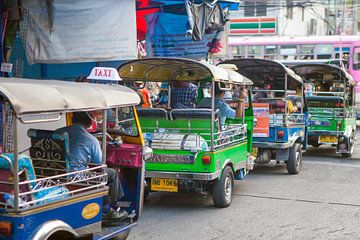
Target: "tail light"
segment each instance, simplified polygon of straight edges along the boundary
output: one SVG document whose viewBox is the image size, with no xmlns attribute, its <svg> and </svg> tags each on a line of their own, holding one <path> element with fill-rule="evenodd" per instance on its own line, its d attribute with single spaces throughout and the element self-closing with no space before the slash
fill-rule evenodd
<svg viewBox="0 0 360 240">
<path fill-rule="evenodd" d="M 279 130 L 277 133 L 278 138 L 284 138 L 284 137 L 285 134 L 283 130 Z"/>
<path fill-rule="evenodd" d="M 337 128 L 340 129 L 341 129 L 342 125 L 342 122 L 340 121 L 341 122 L 337 122 Z"/>
<path fill-rule="evenodd" d="M 211 157 L 209 156 L 203 156 L 202 159 L 202 163 L 208 165 L 211 163 Z"/>
<path fill-rule="evenodd" d="M 0 236 L 2 235 L 6 237 L 10 237 L 12 234 L 12 223 L 10 222 L 5 221 L 1 221 L 0 224 Z"/>
</svg>

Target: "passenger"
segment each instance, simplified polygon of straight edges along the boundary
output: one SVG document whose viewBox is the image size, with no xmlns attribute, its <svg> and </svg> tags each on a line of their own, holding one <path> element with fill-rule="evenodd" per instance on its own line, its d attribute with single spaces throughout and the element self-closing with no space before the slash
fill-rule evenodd
<svg viewBox="0 0 360 240">
<path fill-rule="evenodd" d="M 223 125 L 224 127 L 226 118 L 234 119 L 235 118 L 242 118 L 244 106 L 244 100 L 247 95 L 246 90 L 242 90 L 240 93 L 238 103 L 236 109 L 237 110 L 232 109 L 223 99 L 225 94 L 225 91 L 221 90 L 218 85 L 219 84 L 215 84 L 215 109 L 219 109 L 220 111 L 220 120 L 222 127 Z M 202 99 L 198 105 L 196 106 L 199 108 L 211 108 L 211 97 L 207 97 L 203 99 Z"/>
<path fill-rule="evenodd" d="M 98 140 L 86 130 L 91 126 L 92 120 L 87 112 L 74 112 L 72 118 L 72 125 L 57 130 L 57 132 L 67 132 L 69 137 L 69 158 L 71 171 L 77 171 L 87 169 L 90 163 L 97 164 L 102 164 L 102 153 L 100 144 Z M 108 179 L 107 186 L 109 186 L 109 193 L 107 197 L 104 197 L 104 219 L 112 220 L 110 219 L 118 220 L 126 218 L 127 214 L 125 211 L 115 210 L 117 203 L 124 195 L 117 171 L 107 167 L 107 173 Z"/>
<path fill-rule="evenodd" d="M 186 81 L 176 81 L 175 80 L 174 85 L 171 89 L 171 107 L 172 109 L 177 108 L 194 108 L 196 103 L 196 99 L 198 94 L 198 87 L 190 82 Z"/>
<path fill-rule="evenodd" d="M 141 99 L 141 107 L 144 108 L 152 108 L 152 104 L 150 95 L 149 91 L 146 86 L 143 86 L 143 87 L 137 90 Z M 136 82 L 137 86 L 139 87 L 143 84 L 145 83 L 141 82 Z"/>
<path fill-rule="evenodd" d="M 159 108 L 167 109 L 168 107 L 168 89 L 169 87 L 167 83 L 162 83 L 160 87 L 160 90 L 158 96 L 158 102 L 156 103 L 156 107 Z"/>
</svg>

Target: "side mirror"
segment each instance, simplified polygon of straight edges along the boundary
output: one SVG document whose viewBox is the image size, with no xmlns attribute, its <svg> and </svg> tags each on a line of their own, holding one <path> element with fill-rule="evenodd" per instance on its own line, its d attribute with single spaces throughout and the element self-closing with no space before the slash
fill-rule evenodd
<svg viewBox="0 0 360 240">
<path fill-rule="evenodd" d="M 258 122 L 257 118 L 254 118 L 253 123 L 254 128 L 257 124 L 257 120 Z"/>
<path fill-rule="evenodd" d="M 151 148 L 147 147 L 143 147 L 143 160 L 146 161 L 151 158 L 153 157 L 153 150 Z"/>
</svg>

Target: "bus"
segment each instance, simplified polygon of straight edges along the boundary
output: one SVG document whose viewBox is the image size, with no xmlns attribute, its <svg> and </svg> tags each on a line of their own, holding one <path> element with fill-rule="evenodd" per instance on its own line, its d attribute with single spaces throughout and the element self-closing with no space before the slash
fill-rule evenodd
<svg viewBox="0 0 360 240">
<path fill-rule="evenodd" d="M 303 60 L 324 60 L 333 59 L 348 60 L 348 71 L 349 73 L 357 84 L 356 88 L 358 104 L 360 104 L 360 76 L 360 36 L 350 35 L 333 35 L 331 36 L 283 36 L 261 37 L 246 37 L 230 36 L 228 40 L 228 53 L 227 58 L 231 59 L 242 58 L 248 58 L 252 57 L 284 61 Z"/>
</svg>

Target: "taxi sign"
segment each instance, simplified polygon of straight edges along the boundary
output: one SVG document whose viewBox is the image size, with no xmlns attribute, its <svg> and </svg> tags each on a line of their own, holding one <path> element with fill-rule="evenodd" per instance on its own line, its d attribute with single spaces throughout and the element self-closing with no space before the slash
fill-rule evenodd
<svg viewBox="0 0 360 240">
<path fill-rule="evenodd" d="M 89 76 L 86 78 L 93 80 L 100 80 L 117 81 L 122 81 L 117 70 L 118 69 L 107 67 L 94 67 L 91 72 Z"/>
</svg>

